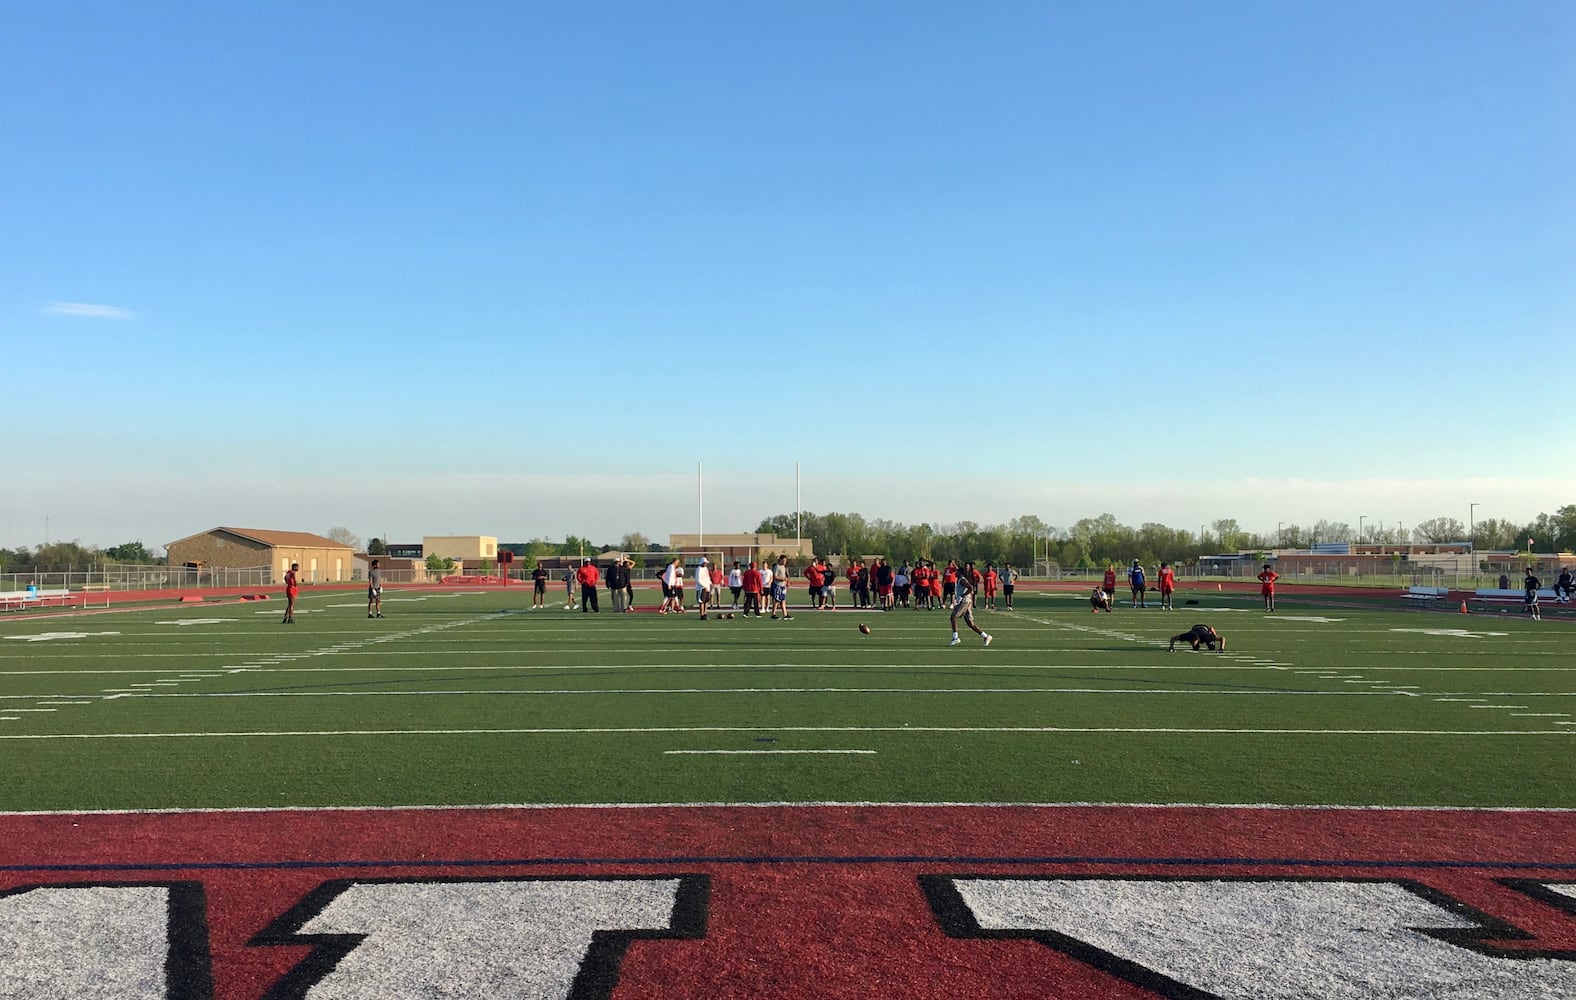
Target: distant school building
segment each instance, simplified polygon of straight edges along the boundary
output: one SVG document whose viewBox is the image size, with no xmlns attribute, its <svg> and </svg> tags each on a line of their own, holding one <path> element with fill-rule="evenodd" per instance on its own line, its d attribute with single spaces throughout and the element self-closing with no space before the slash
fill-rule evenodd
<svg viewBox="0 0 1576 1000">
<path fill-rule="evenodd" d="M 670 534 L 669 549 L 686 557 L 687 563 L 703 555 L 727 562 L 737 560 L 744 562 L 782 555 L 795 560 L 807 560 L 815 553 L 813 540 L 806 538 L 791 539 L 781 538 L 772 533 L 698 534 Z"/>
<path fill-rule="evenodd" d="M 300 565 L 300 579 L 310 583 L 351 580 L 358 569 L 356 554 L 350 546 L 312 533 L 263 529 L 219 527 L 167 543 L 169 565 L 203 569 L 251 569 L 267 567 L 272 583 L 279 584 L 292 563 Z"/>
</svg>

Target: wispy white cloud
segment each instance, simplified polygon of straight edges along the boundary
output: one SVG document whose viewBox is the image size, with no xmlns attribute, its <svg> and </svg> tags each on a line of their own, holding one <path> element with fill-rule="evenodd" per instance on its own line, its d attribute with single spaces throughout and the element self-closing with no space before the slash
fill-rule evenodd
<svg viewBox="0 0 1576 1000">
<path fill-rule="evenodd" d="M 69 302 L 51 302 L 41 308 L 41 312 L 46 315 L 91 319 L 128 320 L 134 318 L 135 314 L 131 311 L 120 307 L 107 305 Z"/>
</svg>

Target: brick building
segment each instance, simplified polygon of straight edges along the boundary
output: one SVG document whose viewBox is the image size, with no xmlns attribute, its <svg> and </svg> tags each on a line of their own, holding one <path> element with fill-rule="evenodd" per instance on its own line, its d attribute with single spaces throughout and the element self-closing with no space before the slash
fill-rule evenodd
<svg viewBox="0 0 1576 1000">
<path fill-rule="evenodd" d="M 240 569 L 269 567 L 273 583 L 280 583 L 291 563 L 299 563 L 302 582 L 331 582 L 353 579 L 357 567 L 354 550 L 348 545 L 312 533 L 227 527 L 219 527 L 166 544 L 170 566 L 200 566 L 205 569 L 223 568 Z"/>
</svg>

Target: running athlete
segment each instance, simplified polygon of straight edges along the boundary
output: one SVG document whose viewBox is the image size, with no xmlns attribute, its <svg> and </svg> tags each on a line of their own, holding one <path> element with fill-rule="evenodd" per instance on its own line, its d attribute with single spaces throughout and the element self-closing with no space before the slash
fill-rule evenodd
<svg viewBox="0 0 1576 1000">
<path fill-rule="evenodd" d="M 1206 645 L 1211 651 L 1215 650 L 1217 642 L 1221 651 L 1226 650 L 1226 640 L 1210 626 L 1202 624 L 1196 624 L 1188 631 L 1172 637 L 1167 651 L 1173 651 L 1177 642 L 1188 642 L 1193 650 L 1197 651 L 1201 644 Z"/>
<path fill-rule="evenodd" d="M 1161 598 L 1161 608 L 1169 610 L 1173 609 L 1172 598 L 1175 588 L 1175 576 L 1174 569 L 1166 562 L 1162 562 L 1159 574 L 1159 583 Z"/>
<path fill-rule="evenodd" d="M 1261 593 L 1265 606 L 1265 610 L 1271 612 L 1275 611 L 1275 583 L 1279 577 L 1272 569 L 1270 564 L 1264 564 L 1262 572 L 1256 576 L 1261 583 Z"/>
<path fill-rule="evenodd" d="M 956 645 L 961 643 L 957 629 L 957 623 L 960 616 L 968 627 L 982 638 L 983 646 L 990 646 L 993 637 L 981 629 L 975 622 L 973 615 L 973 597 L 978 585 L 970 572 L 956 572 L 954 584 L 954 600 L 952 606 L 950 626 L 952 631 L 949 645 Z"/>
</svg>

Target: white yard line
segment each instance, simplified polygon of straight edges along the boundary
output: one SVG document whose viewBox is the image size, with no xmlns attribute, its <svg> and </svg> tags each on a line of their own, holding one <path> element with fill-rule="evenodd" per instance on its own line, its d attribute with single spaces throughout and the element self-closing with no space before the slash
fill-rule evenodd
<svg viewBox="0 0 1576 1000">
<path fill-rule="evenodd" d="M 677 669 L 688 671 L 789 670 L 807 672 L 892 671 L 959 670 L 979 666 L 978 660 L 962 664 L 956 661 L 933 663 L 905 662 L 881 663 L 774 663 L 770 662 L 688 663 L 663 662 L 645 663 L 574 663 L 566 662 L 527 664 L 501 662 L 477 665 L 373 666 L 334 665 L 330 666 L 272 663 L 258 673 L 397 673 L 531 671 L 671 671 Z M 1187 657 L 1200 656 L 1199 661 L 1177 662 L 1183 651 L 1170 655 L 1171 663 L 1150 665 L 1011 663 L 991 663 L 991 671 L 1055 671 L 1082 670 L 1152 672 L 1196 672 L 1200 670 L 1236 671 L 1261 674 L 1282 672 L 1263 667 L 1239 664 L 1219 659 L 1217 654 L 1185 652 Z M 134 669 L 100 671 L 46 670 L 6 673 L 0 671 L 0 676 L 64 676 L 167 675 L 168 670 Z M 268 662 L 260 659 L 239 665 L 249 668 L 259 667 Z M 239 667 L 227 666 L 213 669 L 229 671 Z"/>
<path fill-rule="evenodd" d="M 800 755 L 875 755 L 878 751 L 865 749 L 822 750 L 806 749 L 751 749 L 747 750 L 664 750 L 663 755 L 768 755 L 777 754 Z"/>
<path fill-rule="evenodd" d="M 1041 727 L 1019 726 L 983 727 L 905 726 L 693 726 L 685 727 L 487 728 L 465 729 L 370 729 L 275 731 L 158 732 L 10 735 L 0 735 L 0 741 L 42 741 L 65 740 L 316 738 L 366 736 L 396 736 L 601 735 L 701 733 L 883 733 L 1016 734 L 1039 735 L 1066 734 L 1262 735 L 1361 736 L 1563 737 L 1576 734 L 1551 730 L 1294 729 L 1262 728 L 1092 727 Z"/>
<path fill-rule="evenodd" d="M 774 688 L 653 688 L 631 689 L 501 689 L 393 691 L 305 691 L 189 692 L 185 693 L 137 692 L 122 693 L 121 699 L 324 697 L 501 696 L 696 695 L 733 694 L 893 694 L 916 695 L 1003 694 L 1148 695 L 1185 696 L 1360 697 L 1403 695 L 1398 691 L 1352 691 L 1145 689 L 1067 688 L 863 688 L 840 687 L 778 687 Z"/>
</svg>

